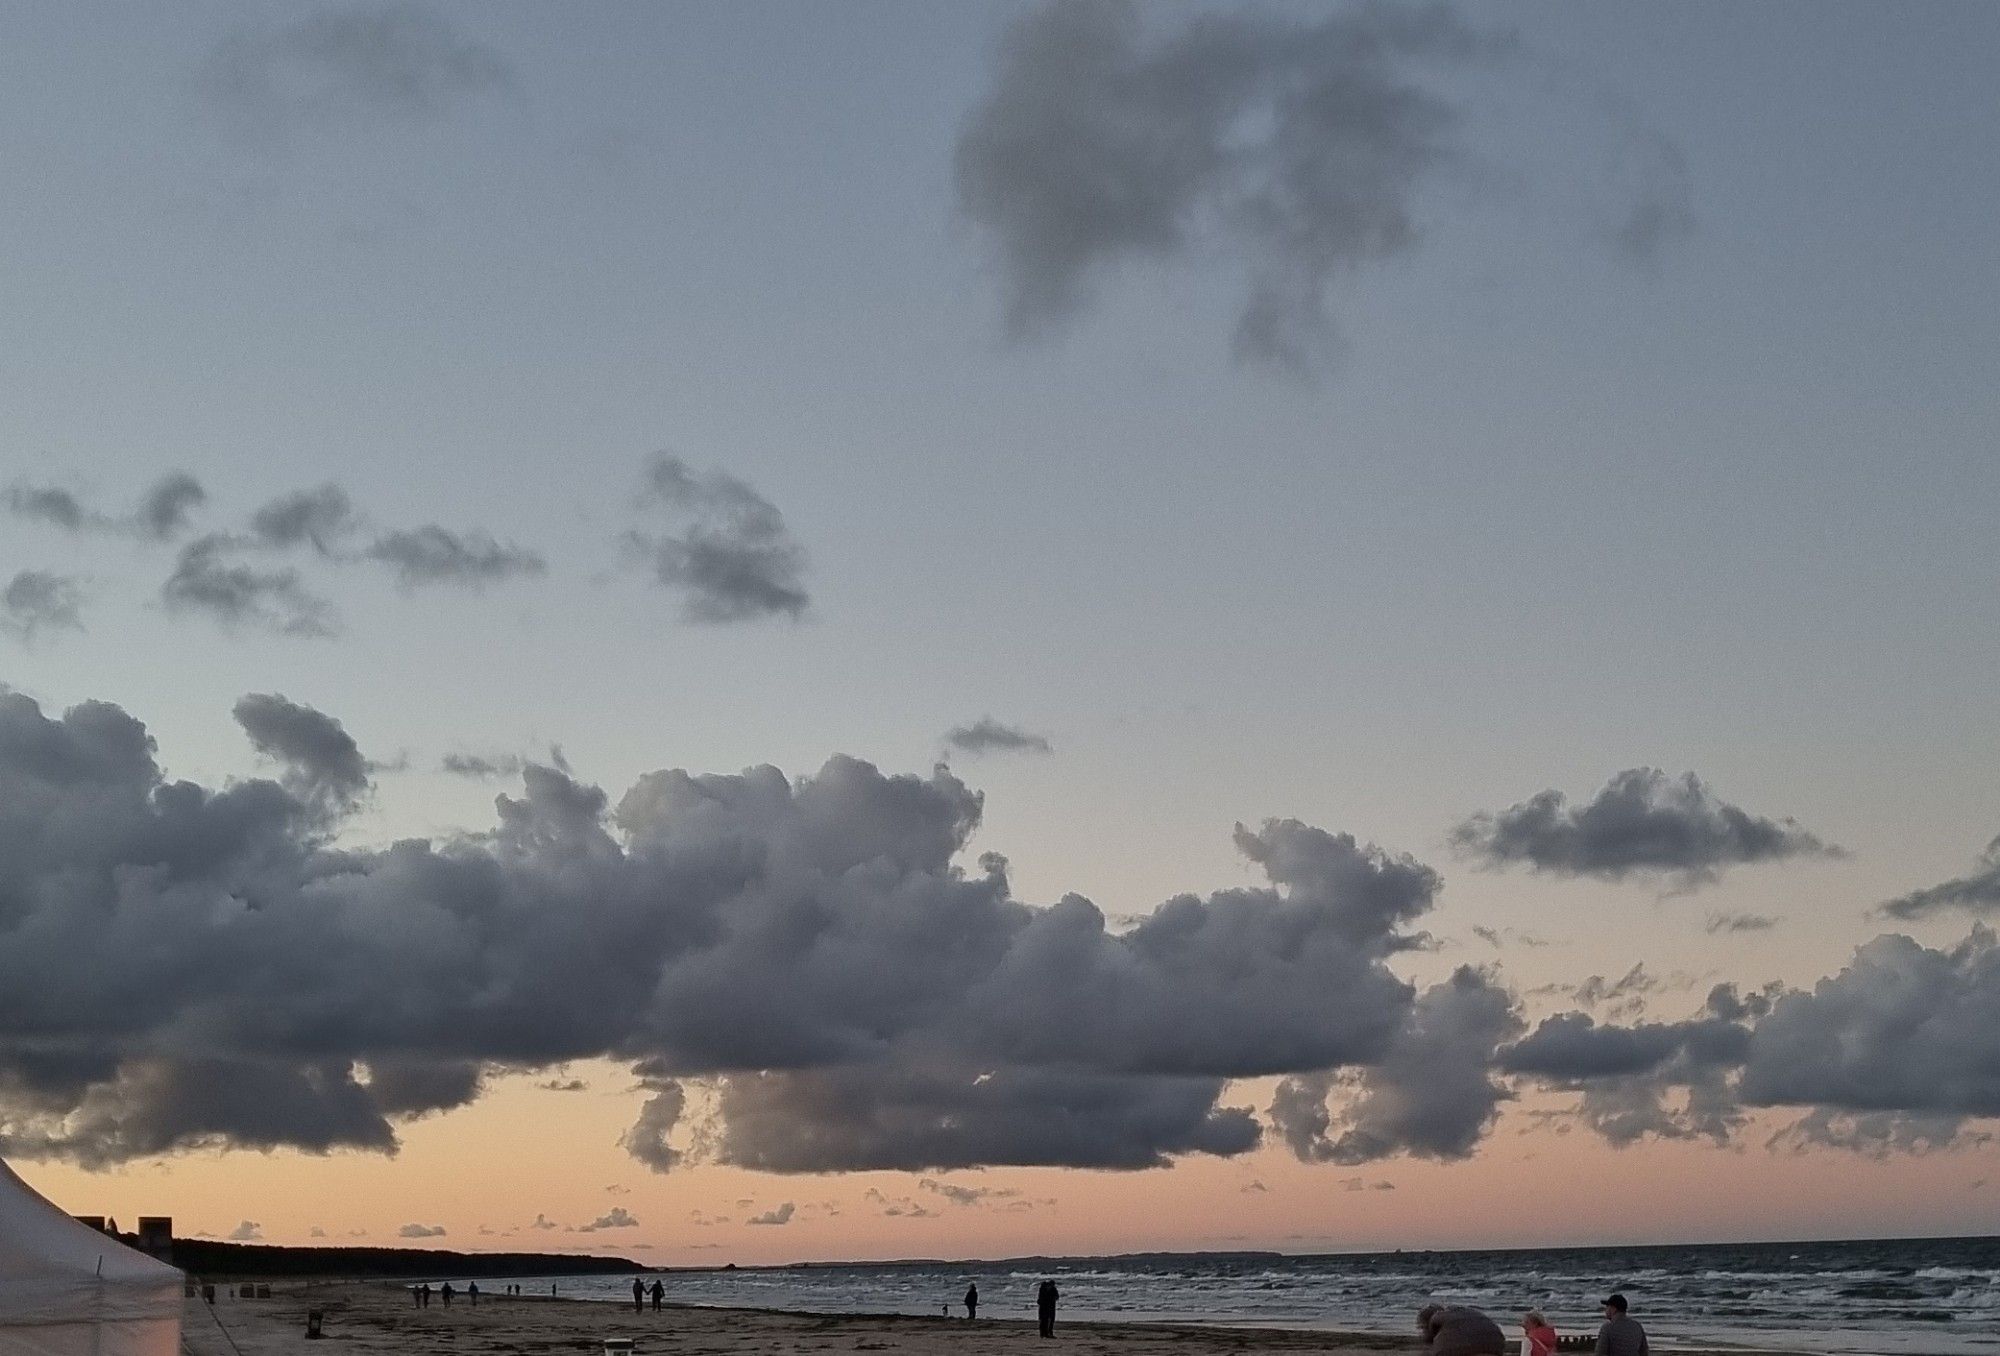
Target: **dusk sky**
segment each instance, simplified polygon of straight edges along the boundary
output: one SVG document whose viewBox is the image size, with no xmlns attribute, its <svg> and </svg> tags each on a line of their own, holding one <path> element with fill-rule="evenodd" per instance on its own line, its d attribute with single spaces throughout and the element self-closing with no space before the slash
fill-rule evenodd
<svg viewBox="0 0 2000 1356">
<path fill-rule="evenodd" d="M 548 4 L 71 4 L 0 11 L 0 1098 L 0 1155 L 66 1208 L 260 1239 L 606 1251 L 663 1263 L 1211 1248 L 1314 1250 L 1996 1232 L 2000 1177 L 2000 582 L 1992 527 L 2000 493 L 2000 6 Z"/>
</svg>

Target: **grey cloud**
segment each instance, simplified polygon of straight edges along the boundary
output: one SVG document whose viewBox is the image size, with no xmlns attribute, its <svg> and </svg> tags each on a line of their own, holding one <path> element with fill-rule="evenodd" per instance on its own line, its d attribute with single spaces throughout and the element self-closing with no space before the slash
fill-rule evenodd
<svg viewBox="0 0 2000 1356">
<path fill-rule="evenodd" d="M 1976 927 L 1966 941 L 1949 949 L 1927 949 L 1906 936 L 1884 935 L 1858 947 L 1848 967 L 1805 990 L 1771 986 L 1746 996 L 1726 984 L 1711 993 L 1703 1015 L 1681 1023 L 1599 1026 L 1584 1014 L 1558 1014 L 1500 1055 L 1501 1070 L 1584 1091 L 1579 1113 L 1616 1144 L 1651 1136 L 1728 1139 L 1745 1123 L 1745 1108 L 1803 1108 L 1807 1114 L 1772 1141 L 1777 1145 L 1830 1144 L 1873 1154 L 1978 1142 L 1964 1121 L 2000 1116 L 2000 1081 L 1992 1033 L 2000 1030 L 2000 950 L 1991 931 Z"/>
<path fill-rule="evenodd" d="M 206 502 L 206 493 L 197 480 L 185 473 L 172 473 L 158 481 L 146 492 L 134 517 L 135 525 L 142 534 L 156 541 L 172 540 L 190 527 L 193 512 Z"/>
<path fill-rule="evenodd" d="M 683 1161 L 684 1155 L 669 1144 L 669 1137 L 680 1121 L 687 1105 L 685 1090 L 677 1080 L 655 1077 L 646 1083 L 651 1094 L 643 1106 L 636 1122 L 621 1139 L 621 1146 L 637 1161 L 656 1172 L 669 1172 Z"/>
<path fill-rule="evenodd" d="M 1046 754 L 1052 752 L 1052 746 L 1047 738 L 1018 727 L 1008 726 L 988 716 L 970 724 L 957 726 L 947 732 L 945 742 L 951 749 L 975 755 L 993 752 L 1021 752 Z"/>
<path fill-rule="evenodd" d="M 336 484 L 329 483 L 283 495 L 263 504 L 252 517 L 251 532 L 261 544 L 278 550 L 307 545 L 322 556 L 334 556 L 361 526 L 347 493 Z"/>
<path fill-rule="evenodd" d="M 258 752 L 286 766 L 282 784 L 298 798 L 334 816 L 353 810 L 369 790 L 371 767 L 339 720 L 275 694 L 247 694 L 236 703 L 232 713 Z"/>
<path fill-rule="evenodd" d="M 586 1233 L 638 1227 L 640 1221 L 622 1207 L 615 1207 L 604 1215 L 589 1223 L 577 1226 L 576 1232 Z"/>
<path fill-rule="evenodd" d="M 135 509 L 123 516 L 112 515 L 86 505 L 73 492 L 52 486 L 37 486 L 16 480 L 4 492 L 4 503 L 13 514 L 73 532 L 121 533 L 163 543 L 180 536 L 191 524 L 193 514 L 206 500 L 205 491 L 194 477 L 184 472 L 171 472 L 157 480 L 143 492 Z"/>
<path fill-rule="evenodd" d="M 1953 909 L 1983 914 L 2000 911 L 2000 838 L 1996 838 L 1986 849 L 1972 873 L 1940 884 L 1915 891 L 1881 905 L 1881 912 L 1901 919 L 1914 919 Z"/>
<path fill-rule="evenodd" d="M 461 35 L 441 13 L 416 3 L 328 7 L 282 27 L 240 30 L 226 37 L 211 53 L 201 74 L 203 88 L 224 110 L 243 119 L 249 129 L 276 136 L 296 124 L 363 115 L 413 122 L 436 121 L 454 102 L 511 90 L 515 80 L 509 63 L 491 47 Z"/>
<path fill-rule="evenodd" d="M 400 1238 L 413 1240 L 443 1237 L 447 1235 L 447 1230 L 442 1226 L 434 1226 L 417 1223 L 409 1223 L 400 1227 L 397 1234 Z"/>
<path fill-rule="evenodd" d="M 1800 1154 L 1818 1148 L 1833 1148 L 1877 1159 L 1898 1155 L 1919 1155 L 1992 1142 L 1991 1133 L 1966 1133 L 1962 1116 L 1889 1112 L 1852 1113 L 1819 1108 L 1775 1132 L 1766 1147 Z"/>
<path fill-rule="evenodd" d="M 46 523 L 70 531 L 80 531 L 99 526 L 108 526 L 112 520 L 85 507 L 72 492 L 51 486 L 36 486 L 17 481 L 9 485 L 4 494 L 4 501 L 9 511 L 17 516 Z"/>
<path fill-rule="evenodd" d="M 503 544 L 482 532 L 458 533 L 431 523 L 415 529 L 397 530 L 384 534 L 367 548 L 367 556 L 392 568 L 399 584 L 407 589 L 432 584 L 454 584 L 477 588 L 493 582 L 545 573 L 546 564 L 538 554 L 512 544 Z"/>
<path fill-rule="evenodd" d="M 75 578 L 41 570 L 28 569 L 17 572 L 0 595 L 0 630 L 30 645 L 45 633 L 63 630 L 81 630 L 82 588 Z"/>
<path fill-rule="evenodd" d="M 972 1187 L 944 1182 L 931 1178 L 923 1178 L 918 1181 L 918 1189 L 939 1196 L 957 1205 L 970 1206 L 989 1200 L 1004 1200 L 1018 1197 L 1021 1192 L 1011 1189 Z"/>
<path fill-rule="evenodd" d="M 449 752 L 440 759 L 440 770 L 449 774 L 477 780 L 489 780 L 519 776 L 526 765 L 525 760 L 510 754 L 495 754 L 487 755 L 459 752 Z"/>
<path fill-rule="evenodd" d="M 317 788 L 365 785 L 342 732 L 289 706 L 259 705 L 288 776 L 209 787 L 164 778 L 145 727 L 114 706 L 89 702 L 55 718 L 20 694 L 0 694 L 0 1150 L 96 1163 L 223 1145 L 395 1151 L 399 1122 L 476 1100 L 487 1068 L 536 1073 L 590 1057 L 628 1060 L 649 1096 L 625 1147 L 648 1166 L 670 1170 L 684 1156 L 787 1173 L 879 1168 L 927 1172 L 997 1163 L 1149 1168 L 1186 1154 L 1239 1155 L 1260 1140 L 1256 1117 L 1222 1102 L 1231 1079 L 1387 1065 L 1370 1119 L 1391 1122 L 1411 1053 L 1458 1019 L 1389 970 L 1439 888 L 1429 867 L 1290 820 L 1237 834 L 1269 884 L 1171 899 L 1122 933 L 1081 897 L 1038 908 L 1013 898 L 1004 870 L 959 865 L 984 807 L 950 772 L 895 777 L 847 757 L 795 781 L 768 767 L 725 776 L 647 774 L 617 801 L 551 767 L 529 766 L 520 796 L 500 795 L 492 831 L 362 848 L 331 843 Z M 706 1109 L 677 1148 L 692 1082 Z"/>
<path fill-rule="evenodd" d="M 794 1202 L 785 1202 L 769 1210 L 746 1219 L 747 1224 L 765 1226 L 782 1226 L 790 1223 L 797 1211 Z"/>
<path fill-rule="evenodd" d="M 1561 791 L 1546 790 L 1501 812 L 1476 814 L 1453 830 L 1453 841 L 1477 859 L 1494 866 L 1517 864 L 1556 874 L 1618 880 L 1634 875 L 1656 875 L 1690 888 L 1716 879 L 1727 867 L 1799 857 L 1831 857 L 1843 855 L 1790 819 L 1760 817 L 1721 800 L 1691 772 L 1677 779 L 1650 767 L 1619 772 L 1587 805 L 1570 806 Z"/>
<path fill-rule="evenodd" d="M 226 1237 L 229 1241 L 244 1242 L 262 1241 L 262 1224 L 253 1221 L 245 1220 L 238 1224 Z"/>
<path fill-rule="evenodd" d="M 626 543 L 643 558 L 659 584 L 682 595 L 682 617 L 696 623 L 729 623 L 774 616 L 803 617 L 811 602 L 803 582 L 807 554 L 790 534 L 778 509 L 743 481 L 722 471 L 697 473 L 679 458 L 661 453 L 648 464 L 645 504 L 667 515 L 679 534 L 635 530 L 626 534 Z"/>
<path fill-rule="evenodd" d="M 544 1214 L 539 1213 L 528 1227 L 537 1231 L 549 1231 L 556 1230 L 559 1226 L 548 1220 Z"/>
<path fill-rule="evenodd" d="M 1332 1081 L 1324 1075 L 1290 1078 L 1281 1083 L 1271 1108 L 1272 1122 L 1297 1157 L 1305 1161 L 1355 1165 L 1401 1153 L 1446 1161 L 1467 1158 L 1486 1133 L 1510 1093 L 1492 1076 L 1495 1049 L 1522 1029 L 1512 996 L 1484 972 L 1463 966 L 1447 981 L 1424 992 L 1383 1058 L 1359 1072 L 1337 1125 L 1326 1104 Z"/>
<path fill-rule="evenodd" d="M 538 1083 L 536 1086 L 542 1090 L 561 1093 L 576 1093 L 588 1091 L 590 1086 L 585 1080 L 578 1078 L 555 1078 Z"/>
<path fill-rule="evenodd" d="M 1470 27 L 1447 5 L 1357 5 L 1298 20 L 1236 9 L 1169 20 L 1126 0 L 1049 3 L 1017 20 L 1004 39 L 991 91 L 967 118 L 954 149 L 958 209 L 994 252 L 1008 335 L 1025 340 L 1060 330 L 1087 307 L 1099 283 L 1135 266 L 1205 260 L 1239 269 L 1246 285 L 1232 344 L 1238 358 L 1305 372 L 1339 348 L 1330 295 L 1341 282 L 1418 246 L 1424 195 L 1476 164 L 1461 138 L 1467 110 L 1440 87 L 1445 72 L 1502 65 L 1527 71 L 1508 36 Z M 1618 256 L 1643 263 L 1693 228 L 1689 175 L 1679 148 L 1641 121 L 1629 104 L 1599 93 L 1564 118 L 1611 134 L 1611 189 L 1623 204 L 1601 231 Z M 1575 82 L 1538 77 L 1544 95 Z"/>
<path fill-rule="evenodd" d="M 878 1189 L 870 1188 L 864 1195 L 864 1199 L 878 1206 L 878 1213 L 885 1217 L 900 1218 L 935 1218 L 939 1214 L 910 1197 L 892 1198 Z"/>
<path fill-rule="evenodd" d="M 1139 5 L 1102 1 L 1046 5 L 1018 21 L 1006 39 L 993 89 L 964 125 L 955 151 L 959 208 L 996 248 L 1009 334 L 1026 338 L 1056 329 L 1083 308 L 1097 279 L 1124 264 L 1201 252 L 1240 263 L 1249 281 L 1234 340 L 1238 356 L 1298 368 L 1310 363 L 1335 341 L 1326 295 L 1337 279 L 1415 245 L 1417 195 L 1454 158 L 1458 109 L 1424 84 L 1424 67 L 1476 59 L 1495 46 L 1443 9 L 1356 8 L 1305 23 L 1252 14 L 1204 14 L 1169 32 L 1149 34 Z"/>
<path fill-rule="evenodd" d="M 330 604 L 310 592 L 294 568 L 259 569 L 226 556 L 237 544 L 225 536 L 210 534 L 189 542 L 180 552 L 173 571 L 161 588 L 162 600 L 171 611 L 204 613 L 227 628 L 249 627 L 302 637 L 326 637 L 335 633 L 338 621 Z"/>
<path fill-rule="evenodd" d="M 1776 917 L 1751 913 L 1714 913 L 1709 915 L 1704 930 L 1711 935 L 1750 933 L 1768 931 L 1778 926 L 1781 920 Z"/>
</svg>

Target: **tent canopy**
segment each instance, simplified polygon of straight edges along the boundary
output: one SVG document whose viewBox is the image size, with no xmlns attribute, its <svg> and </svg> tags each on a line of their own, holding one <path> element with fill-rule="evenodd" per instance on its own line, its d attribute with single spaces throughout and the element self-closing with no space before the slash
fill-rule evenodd
<svg viewBox="0 0 2000 1356">
<path fill-rule="evenodd" d="M 0 1162 L 0 1356 L 174 1356 L 178 1349 L 183 1285 L 182 1273 L 70 1217 L 23 1182 L 4 1162 Z"/>
</svg>

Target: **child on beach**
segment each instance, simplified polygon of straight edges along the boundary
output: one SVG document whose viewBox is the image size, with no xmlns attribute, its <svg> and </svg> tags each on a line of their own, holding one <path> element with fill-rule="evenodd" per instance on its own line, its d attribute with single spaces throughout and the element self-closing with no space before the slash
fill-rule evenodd
<svg viewBox="0 0 2000 1356">
<path fill-rule="evenodd" d="M 1523 1339 L 1521 1356 L 1555 1356 L 1558 1345 L 1558 1336 L 1540 1311 L 1532 1310 L 1526 1313 L 1522 1321 Z"/>
</svg>

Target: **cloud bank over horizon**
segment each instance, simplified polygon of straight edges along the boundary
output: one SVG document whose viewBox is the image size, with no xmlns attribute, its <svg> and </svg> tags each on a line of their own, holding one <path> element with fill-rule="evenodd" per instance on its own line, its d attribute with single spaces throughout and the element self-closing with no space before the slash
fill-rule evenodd
<svg viewBox="0 0 2000 1356">
<path fill-rule="evenodd" d="M 0 1151 L 101 1165 L 189 1150 L 245 1148 L 395 1152 L 401 1121 L 472 1103 L 496 1074 L 557 1071 L 578 1058 L 626 1060 L 649 1095 L 623 1145 L 656 1172 L 707 1161 L 781 1174 L 1033 1164 L 1134 1170 L 1255 1149 L 1269 1130 L 1302 1161 L 1352 1166 L 1403 1155 L 1449 1162 L 1472 1154 L 1522 1088 L 1575 1094 L 1574 1116 L 1608 1141 L 1738 1137 L 1756 1110 L 1799 1109 L 1774 1149 L 1806 1141 L 1877 1153 L 1976 1142 L 1976 1121 L 2000 1115 L 1991 1032 L 2000 1029 L 2000 947 L 1986 928 L 1941 951 L 1892 935 L 1862 945 L 1847 968 L 1809 988 L 1715 986 L 1694 1018 L 1648 1021 L 1622 995 L 1660 988 L 1644 968 L 1573 990 L 1581 1009 L 1527 1025 L 1500 972 L 1467 966 L 1421 989 L 1391 967 L 1427 941 L 1415 928 L 1435 907 L 1443 879 L 1426 864 L 1290 819 L 1236 827 L 1236 845 L 1267 883 L 1169 899 L 1122 932 L 1077 894 L 1042 908 L 1015 899 L 998 855 L 961 867 L 984 798 L 948 772 L 894 776 L 846 755 L 796 780 L 766 766 L 727 776 L 652 771 L 614 801 L 561 769 L 530 763 L 487 832 L 362 849 L 337 842 L 344 821 L 367 796 L 375 766 L 335 718 L 271 693 L 239 700 L 236 719 L 281 775 L 207 787 L 163 775 L 147 728 L 115 705 L 89 701 L 53 717 L 27 696 L 0 690 Z M 1265 1115 L 1230 1099 L 1239 1079 L 1280 1079 Z"/>
</svg>

